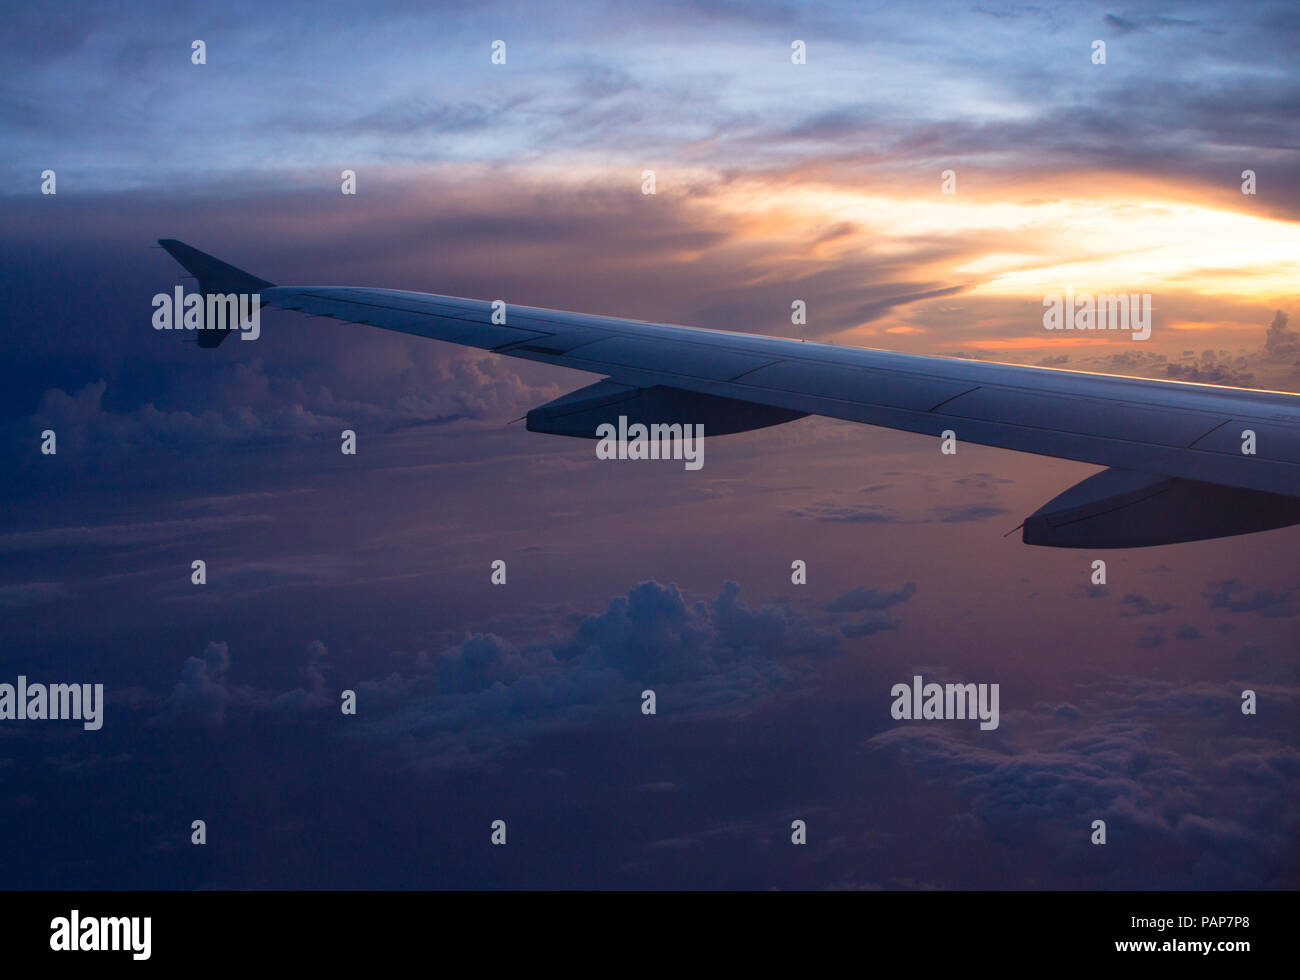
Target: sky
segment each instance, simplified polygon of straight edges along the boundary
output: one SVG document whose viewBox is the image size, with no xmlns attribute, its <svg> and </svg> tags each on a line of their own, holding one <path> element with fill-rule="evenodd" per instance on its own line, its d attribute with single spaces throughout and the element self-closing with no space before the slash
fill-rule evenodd
<svg viewBox="0 0 1300 980">
<path fill-rule="evenodd" d="M 0 436 L 7 500 L 0 518 L 0 682 L 104 683 L 104 723 L 0 720 L 0 837 L 25 842 L 0 867 L 3 888 L 300 888 L 1291 889 L 1299 885 L 1300 529 L 1110 553 L 1031 548 L 1009 531 L 1096 467 L 965 444 L 951 457 L 920 436 L 817 418 L 707 441 L 706 465 L 597 460 L 591 442 L 526 432 L 521 415 L 597 378 L 365 327 L 265 310 L 259 340 L 207 350 L 150 326 L 152 296 L 191 282 L 155 241 L 175 237 L 273 282 L 398 288 L 892 350 L 1300 392 L 1300 123 L 1294 6 L 1283 4 L 602 4 L 84 4 L 15 7 L 0 51 L 0 290 L 8 355 L 0 369 Z M 1064 290 L 1151 294 L 1151 338 L 1044 331 L 1042 298 Z M 1000 726 L 894 719 L 890 689 L 918 674 L 936 682 L 999 684 Z M 341 429 L 357 432 L 357 455 L 339 453 Z"/>
</svg>

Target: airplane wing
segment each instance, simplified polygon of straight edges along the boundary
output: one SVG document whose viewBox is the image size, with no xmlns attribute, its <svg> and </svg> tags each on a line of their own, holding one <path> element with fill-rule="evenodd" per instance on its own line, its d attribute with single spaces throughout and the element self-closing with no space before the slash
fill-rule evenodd
<svg viewBox="0 0 1300 980">
<path fill-rule="evenodd" d="M 602 380 L 528 412 L 527 426 L 531 431 L 595 438 L 597 427 L 626 415 L 629 423 L 703 423 L 705 435 L 753 430 L 813 414 L 992 446 L 1109 467 L 1066 491 L 1025 519 L 1023 539 L 1027 544 L 1093 548 L 1138 547 L 1246 533 L 1300 523 L 1300 395 L 835 346 L 712 329 L 668 325 L 414 292 L 356 287 L 275 286 L 171 238 L 158 243 L 199 280 L 200 293 L 257 292 L 261 304 L 364 324 L 598 374 Z M 202 346 L 217 346 L 225 337 L 199 332 Z"/>
</svg>

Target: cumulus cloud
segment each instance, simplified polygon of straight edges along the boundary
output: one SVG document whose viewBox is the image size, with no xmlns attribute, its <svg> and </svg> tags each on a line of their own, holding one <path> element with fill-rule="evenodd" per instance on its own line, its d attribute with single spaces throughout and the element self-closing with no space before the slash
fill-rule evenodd
<svg viewBox="0 0 1300 980">
<path fill-rule="evenodd" d="M 327 647 L 317 639 L 307 647 L 307 663 L 303 671 L 307 685 L 280 693 L 247 685 L 234 685 L 229 681 L 231 657 L 227 642 L 211 641 L 201 657 L 189 656 L 183 664 L 181 679 L 161 704 L 161 712 L 154 717 L 153 722 L 214 727 L 222 725 L 226 720 L 228 710 L 241 709 L 290 713 L 306 710 L 317 710 L 336 703 L 326 688 L 326 674 L 329 670 Z M 143 694 L 137 700 L 140 707 L 157 706 L 157 701 Z"/>
<path fill-rule="evenodd" d="M 1167 364 L 1165 371 L 1167 377 L 1176 380 L 1198 383 L 1235 386 L 1242 387 L 1250 386 L 1255 380 L 1254 373 L 1241 369 L 1246 359 L 1238 357 L 1234 364 L 1217 361 L 1214 351 L 1205 351 L 1199 363 L 1181 364 Z"/>
<path fill-rule="evenodd" d="M 954 836 L 995 840 L 1014 852 L 1021 848 L 1054 854 L 1054 871 L 1069 873 L 1090 887 L 1128 888 L 1277 887 L 1286 881 L 1287 856 L 1293 846 L 1295 802 L 1288 788 L 1300 767 L 1300 752 L 1286 743 L 1284 726 L 1241 732 L 1240 691 L 1230 685 L 1126 680 L 1077 704 L 1037 703 L 1032 711 L 1004 711 L 998 738 L 989 738 L 943 725 L 903 725 L 871 737 L 869 746 L 892 753 L 929 780 L 952 784 L 963 802 L 949 828 Z M 1300 688 L 1270 688 L 1265 696 L 1285 712 L 1300 702 Z M 1109 844 L 1102 848 L 1089 844 L 1091 822 L 1105 820 Z M 1111 847 L 1122 855 L 1142 854 L 1142 861 L 1112 857 Z M 1209 755 L 1202 750 L 1208 738 L 1219 748 Z"/>
<path fill-rule="evenodd" d="M 819 624 L 784 602 L 749 604 L 742 599 L 739 586 L 729 581 L 712 600 L 690 600 L 675 586 L 648 581 L 613 599 L 603 611 L 586 617 L 569 632 L 542 643 L 518 645 L 491 634 L 476 634 L 426 660 L 428 671 L 398 674 L 362 684 L 358 695 L 377 707 L 382 719 L 372 725 L 377 736 L 402 739 L 426 764 L 442 767 L 470 764 L 540 732 L 603 723 L 639 710 L 641 691 L 655 690 L 660 714 L 678 719 L 749 710 L 781 692 L 807 687 L 817 676 L 816 662 L 837 652 L 844 636 L 865 636 L 874 631 L 853 623 L 842 629 L 838 614 Z M 879 596 L 895 596 L 884 605 L 906 600 L 916 589 L 911 586 Z"/>
<path fill-rule="evenodd" d="M 494 634 L 476 633 L 434 654 L 416 657 L 411 671 L 363 680 L 355 685 L 373 736 L 401 741 L 429 765 L 446 768 L 478 761 L 533 734 L 608 721 L 622 713 L 638 711 L 643 689 L 655 689 L 662 713 L 677 718 L 748 710 L 783 691 L 804 688 L 818 676 L 816 663 L 837 653 L 846 637 L 865 637 L 901 624 L 879 612 L 911 598 L 917 590 L 912 582 L 896 590 L 856 589 L 826 607 L 824 621 L 817 623 L 785 602 L 746 603 L 736 582 L 727 582 L 712 600 L 689 600 L 677 586 L 647 581 L 612 599 L 604 610 L 581 619 L 568 633 L 521 645 Z M 328 686 L 329 652 L 319 639 L 308 646 L 304 685 L 282 693 L 229 682 L 230 654 L 227 643 L 211 642 L 201 657 L 188 657 L 182 668 L 182 678 L 162 704 L 157 721 L 220 725 L 232 710 L 291 713 L 336 707 L 338 694 Z M 858 621 L 842 621 L 845 614 L 866 612 Z"/>
<path fill-rule="evenodd" d="M 1272 359 L 1293 360 L 1300 356 L 1300 332 L 1288 328 L 1288 314 L 1281 310 L 1277 310 L 1268 328 L 1265 343 L 1265 352 Z"/>
<path fill-rule="evenodd" d="M 308 440 L 322 436 L 336 437 L 343 428 L 368 426 L 381 432 L 407 426 L 504 417 L 522 406 L 554 397 L 558 389 L 551 385 L 528 386 L 510 366 L 477 351 L 447 350 L 424 343 L 407 357 L 383 347 L 385 357 L 370 356 L 364 343 L 340 365 L 306 366 L 290 374 L 269 371 L 261 360 L 215 368 L 210 389 L 194 398 L 195 407 L 160 408 L 151 401 L 133 408 L 107 406 L 108 381 L 99 379 L 69 393 L 57 388 L 45 391 L 34 413 L 10 437 L 15 441 L 32 430 L 55 430 L 62 454 L 75 460 L 106 457 L 118 463 L 125 457 L 138 452 L 182 451 L 198 454 L 214 447 Z"/>
<path fill-rule="evenodd" d="M 326 691 L 326 675 L 330 668 L 327 647 L 319 640 L 313 640 L 307 647 L 307 664 L 303 672 L 307 681 L 306 686 L 297 688 L 276 696 L 269 705 L 276 710 L 294 711 L 316 709 L 335 703 L 334 698 Z"/>
<path fill-rule="evenodd" d="M 230 664 L 228 645 L 224 642 L 213 641 L 208 644 L 202 656 L 187 658 L 182 669 L 182 678 L 175 686 L 165 706 L 167 714 L 178 721 L 215 725 L 222 724 L 230 694 L 226 686 L 226 673 Z"/>
</svg>

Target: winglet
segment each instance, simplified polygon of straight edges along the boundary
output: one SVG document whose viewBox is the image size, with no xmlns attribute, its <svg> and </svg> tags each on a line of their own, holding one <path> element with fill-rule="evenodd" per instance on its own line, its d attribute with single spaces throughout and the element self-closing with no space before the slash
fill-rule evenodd
<svg viewBox="0 0 1300 980">
<path fill-rule="evenodd" d="M 175 239 L 158 239 L 159 244 L 189 272 L 199 280 L 200 291 L 205 294 L 213 292 L 251 292 L 274 287 L 274 283 L 261 279 Z"/>
<path fill-rule="evenodd" d="M 157 243 L 198 280 L 199 292 L 203 295 L 253 293 L 274 287 L 275 283 L 259 278 L 175 239 L 159 239 Z M 198 342 L 201 347 L 216 347 L 232 330 L 213 331 L 198 331 Z"/>
</svg>

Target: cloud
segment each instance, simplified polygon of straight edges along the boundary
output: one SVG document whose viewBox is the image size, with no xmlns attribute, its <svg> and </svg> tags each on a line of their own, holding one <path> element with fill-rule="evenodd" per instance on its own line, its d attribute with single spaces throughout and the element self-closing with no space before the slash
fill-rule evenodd
<svg viewBox="0 0 1300 980">
<path fill-rule="evenodd" d="M 31 582 L 0 586 L 0 608 L 14 609 L 40 605 L 67 598 L 71 595 L 66 587 L 59 582 Z"/>
<path fill-rule="evenodd" d="M 1046 847 L 1054 871 L 1071 875 L 1077 887 L 1135 888 L 1276 887 L 1285 881 L 1296 806 L 1288 790 L 1300 764 L 1300 752 L 1285 743 L 1284 728 L 1241 732 L 1238 691 L 1224 685 L 1125 680 L 1095 693 L 1081 705 L 1038 703 L 1032 712 L 1004 710 L 998 736 L 989 738 L 940 724 L 905 724 L 871 737 L 868 745 L 891 754 L 929 780 L 953 785 L 964 805 L 951 819 L 950 832 L 958 839 L 989 839 L 1009 849 L 1003 860 L 1013 861 L 1022 848 L 1040 864 Z M 1300 688 L 1271 689 L 1268 695 L 1286 709 L 1300 701 Z M 1109 843 L 1101 848 L 1090 843 L 1091 821 L 1105 820 Z M 1212 755 L 1202 750 L 1209 738 L 1219 747 Z M 1134 852 L 1145 856 L 1138 865 L 1123 858 Z"/>
<path fill-rule="evenodd" d="M 977 488 L 984 489 L 1000 485 L 1012 485 L 1016 481 L 985 472 L 976 472 L 953 480 L 954 484 L 960 486 L 972 486 Z"/>
<path fill-rule="evenodd" d="M 1154 649 L 1162 647 L 1166 644 L 1166 637 L 1163 629 L 1159 626 L 1147 626 L 1144 632 L 1138 636 L 1136 643 L 1139 648 L 1144 649 Z"/>
<path fill-rule="evenodd" d="M 270 703 L 271 709 L 291 712 L 319 709 L 337 702 L 326 689 L 326 675 L 330 670 L 327 647 L 319 640 L 313 640 L 307 647 L 307 664 L 304 670 L 308 685 L 277 695 Z"/>
<path fill-rule="evenodd" d="M 307 664 L 303 671 L 307 684 L 278 694 L 249 685 L 232 685 L 228 678 L 232 661 L 228 644 L 223 641 L 210 641 L 201 657 L 188 657 L 183 664 L 181 679 L 161 702 L 144 692 L 137 692 L 131 699 L 130 707 L 161 709 L 151 720 L 152 724 L 217 727 L 224 723 L 230 710 L 269 712 L 288 715 L 306 711 L 317 711 L 338 704 L 335 695 L 326 688 L 326 675 L 330 669 L 327 649 L 321 641 L 313 640 L 307 648 Z"/>
<path fill-rule="evenodd" d="M 1070 593 L 1071 598 L 1104 598 L 1111 594 L 1108 586 L 1089 583 L 1076 585 Z"/>
<path fill-rule="evenodd" d="M 870 636 L 880 632 L 895 630 L 901 626 L 901 620 L 881 613 L 866 613 L 857 622 L 847 623 L 841 626 L 841 630 L 844 636 L 852 638 Z"/>
<path fill-rule="evenodd" d="M 901 621 L 884 612 L 895 605 L 908 602 L 917 592 L 916 583 L 908 582 L 899 589 L 887 591 L 858 587 L 837 597 L 822 607 L 826 611 L 832 613 L 865 613 L 857 621 L 841 624 L 840 631 L 846 637 L 853 638 L 870 636 L 880 632 L 895 630 L 901 626 Z"/>
<path fill-rule="evenodd" d="M 1288 328 L 1288 315 L 1281 310 L 1277 310 L 1267 330 L 1264 348 L 1266 354 L 1269 358 L 1279 360 L 1293 360 L 1300 356 L 1300 332 Z"/>
<path fill-rule="evenodd" d="M 1130 593 L 1124 596 L 1122 616 L 1143 616 L 1158 615 L 1168 611 L 1173 608 L 1172 603 L 1156 602 L 1140 594 Z"/>
<path fill-rule="evenodd" d="M 1083 716 L 1079 708 L 1067 702 L 1056 705 L 1040 702 L 1034 706 L 1036 710 L 1053 715 L 1067 721 L 1074 721 Z"/>
<path fill-rule="evenodd" d="M 972 505 L 961 506 L 948 506 L 933 508 L 933 512 L 940 523 L 960 523 L 980 521 L 1009 513 L 1005 508 L 987 505 Z"/>
<path fill-rule="evenodd" d="M 1254 375 L 1250 372 L 1238 370 L 1223 364 L 1217 363 L 1213 360 L 1213 352 L 1208 351 L 1200 364 L 1168 364 L 1165 370 L 1166 376 L 1172 379 L 1196 383 L 1249 387 L 1254 381 Z"/>
<path fill-rule="evenodd" d="M 354 684 L 365 720 L 358 728 L 381 740 L 399 742 L 429 766 L 452 768 L 480 762 L 537 734 L 605 723 L 626 713 L 639 713 L 641 691 L 655 689 L 661 714 L 676 719 L 746 711 L 780 693 L 805 688 L 817 678 L 816 662 L 837 654 L 844 637 L 865 637 L 900 624 L 876 612 L 908 600 L 917 590 L 911 582 L 896 590 L 856 590 L 843 596 L 829 620 L 818 624 L 783 601 L 753 605 L 742 601 L 740 586 L 728 581 L 713 600 L 691 602 L 676 586 L 647 581 L 612 599 L 603 611 L 581 619 L 569 631 L 542 642 L 518 644 L 493 634 L 475 633 L 433 655 L 420 654 L 409 673 L 394 672 Z M 233 711 L 289 713 L 337 708 L 337 693 L 327 682 L 329 660 L 326 646 L 318 640 L 308 646 L 304 685 L 283 693 L 229 682 L 231 655 L 225 642 L 210 642 L 203 655 L 185 660 L 181 680 L 160 704 L 156 722 L 220 726 Z M 868 612 L 859 622 L 840 623 L 840 613 Z"/>
<path fill-rule="evenodd" d="M 269 522 L 272 518 L 259 514 L 230 514 L 226 515 L 157 521 L 58 527 L 34 531 L 14 532 L 0 535 L 0 551 L 29 551 L 60 548 L 122 548 L 227 532 L 239 526 Z"/>
<path fill-rule="evenodd" d="M 898 603 L 905 603 L 916 594 L 917 588 L 916 583 L 908 582 L 898 590 L 890 591 L 881 591 L 860 586 L 837 597 L 823 607 L 827 612 L 857 612 L 865 610 L 885 610 Z"/>
<path fill-rule="evenodd" d="M 240 561 L 233 558 L 219 563 L 210 562 L 207 571 L 207 583 L 211 588 L 195 589 L 187 578 L 173 580 L 164 587 L 164 600 L 171 601 L 223 604 L 261 598 L 280 589 L 318 587 L 340 584 L 343 580 L 348 566 L 346 560 L 332 554 L 305 554 L 260 561 Z"/>
<path fill-rule="evenodd" d="M 553 385 L 534 387 L 524 384 L 510 366 L 491 356 L 464 350 L 446 351 L 425 341 L 409 359 L 376 356 L 362 341 L 344 366 L 309 367 L 290 373 L 268 370 L 260 359 L 216 371 L 209 391 L 195 400 L 202 408 L 160 408 L 151 401 L 133 408 L 108 408 L 105 403 L 109 383 L 102 379 L 69 393 L 57 388 L 46 390 L 32 416 L 10 429 L 9 438 L 15 444 L 46 427 L 56 432 L 61 460 L 70 458 L 73 466 L 89 457 L 117 462 L 130 455 L 180 451 L 197 455 L 210 450 L 336 437 L 345 428 L 391 431 L 395 428 L 507 416 L 522 406 L 554 397 Z"/>
<path fill-rule="evenodd" d="M 1281 592 L 1270 589 L 1256 590 L 1247 594 L 1248 588 L 1236 578 L 1210 582 L 1211 591 L 1206 593 L 1211 609 L 1225 609 L 1234 613 L 1253 612 L 1267 618 L 1290 618 L 1300 614 L 1300 609 L 1289 592 Z"/>
<path fill-rule="evenodd" d="M 181 681 L 176 684 L 165 706 L 168 717 L 180 722 L 219 726 L 224 719 L 226 707 L 231 695 L 226 686 L 226 673 L 230 663 L 228 644 L 214 641 L 209 643 L 201 657 L 188 657 L 183 666 Z"/>
<path fill-rule="evenodd" d="M 659 713 L 673 719 L 745 711 L 780 692 L 802 688 L 817 676 L 812 664 L 837 652 L 843 634 L 831 624 L 817 625 L 785 603 L 751 605 L 740 599 L 740 587 L 729 581 L 711 601 L 688 601 L 676 586 L 647 581 L 612 600 L 603 612 L 584 618 L 570 633 L 541 644 L 518 646 L 493 635 L 475 635 L 433 657 L 433 675 L 391 676 L 383 682 L 362 685 L 361 696 L 379 701 L 384 717 L 373 726 L 380 737 L 410 739 L 412 750 L 437 767 L 467 764 L 544 731 L 594 724 L 640 710 L 640 692 L 647 687 L 656 691 Z"/>
<path fill-rule="evenodd" d="M 903 523 L 902 519 L 893 512 L 879 505 L 844 505 L 825 502 L 816 502 L 804 507 L 792 509 L 789 513 L 794 517 L 824 522 L 841 523 Z"/>
<path fill-rule="evenodd" d="M 950 505 L 932 507 L 927 512 L 930 516 L 923 518 L 906 518 L 881 505 L 859 505 L 817 501 L 802 507 L 789 509 L 788 513 L 793 517 L 829 523 L 882 524 L 964 523 L 981 521 L 1008 513 L 1005 508 L 988 504 Z"/>
</svg>

